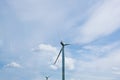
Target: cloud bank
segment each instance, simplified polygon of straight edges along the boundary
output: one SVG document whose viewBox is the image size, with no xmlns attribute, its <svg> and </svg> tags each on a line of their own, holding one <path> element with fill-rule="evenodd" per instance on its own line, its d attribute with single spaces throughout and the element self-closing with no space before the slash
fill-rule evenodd
<svg viewBox="0 0 120 80">
<path fill-rule="evenodd" d="M 77 38 L 76 37 L 76 42 L 81 43 L 88 43 L 101 38 L 102 37 L 104 37 L 110 35 L 119 29 L 120 28 L 119 24 L 120 26 L 120 19 L 119 21 L 120 15 L 120 9 L 119 11 L 120 7 L 120 1 L 118 0 L 104 0 L 102 4 L 95 8 L 92 12 L 93 12 L 89 19 L 88 19 L 84 25 L 79 28 L 78 33 L 79 34 Z"/>
</svg>

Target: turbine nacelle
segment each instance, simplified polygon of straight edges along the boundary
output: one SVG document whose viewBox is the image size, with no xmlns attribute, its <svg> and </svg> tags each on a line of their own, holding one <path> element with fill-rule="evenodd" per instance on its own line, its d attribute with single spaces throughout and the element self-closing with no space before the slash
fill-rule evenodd
<svg viewBox="0 0 120 80">
<path fill-rule="evenodd" d="M 60 43 L 62 46 L 66 46 L 71 44 L 66 44 L 61 41 Z"/>
</svg>

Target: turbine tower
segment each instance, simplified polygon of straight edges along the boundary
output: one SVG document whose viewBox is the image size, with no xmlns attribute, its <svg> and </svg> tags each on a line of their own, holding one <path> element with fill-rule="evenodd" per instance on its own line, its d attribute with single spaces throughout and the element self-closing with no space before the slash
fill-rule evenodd
<svg viewBox="0 0 120 80">
<path fill-rule="evenodd" d="M 65 57 L 64 50 L 65 46 L 69 45 L 71 44 L 66 44 L 61 41 L 60 43 L 62 46 L 62 47 L 54 63 L 55 65 L 57 61 L 61 53 L 62 53 L 62 80 L 65 80 Z"/>
</svg>

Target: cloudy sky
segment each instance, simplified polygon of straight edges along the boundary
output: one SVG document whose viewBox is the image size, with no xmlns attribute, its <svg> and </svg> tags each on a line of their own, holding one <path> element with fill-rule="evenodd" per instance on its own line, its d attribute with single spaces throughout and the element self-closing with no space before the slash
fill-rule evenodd
<svg viewBox="0 0 120 80">
<path fill-rule="evenodd" d="M 53 64 L 58 54 L 61 47 L 60 42 L 62 39 L 65 43 L 69 43 L 72 45 L 65 47 L 66 69 L 66 80 L 120 80 L 120 0 L 0 0 L 0 80 L 45 80 L 45 76 L 50 76 L 50 80 L 61 80 L 61 56 L 55 66 Z"/>
</svg>

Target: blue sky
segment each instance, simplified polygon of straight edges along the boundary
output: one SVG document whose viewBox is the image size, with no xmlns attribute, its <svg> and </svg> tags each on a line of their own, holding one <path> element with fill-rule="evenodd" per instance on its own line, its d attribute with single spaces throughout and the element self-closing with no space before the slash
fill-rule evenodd
<svg viewBox="0 0 120 80">
<path fill-rule="evenodd" d="M 54 0 L 0 0 L 0 80 L 41 80 L 45 79 L 45 76 L 50 76 L 50 80 L 61 80 L 61 57 L 56 65 L 52 65 L 61 47 L 59 42 L 62 40 L 67 43 L 71 44 L 70 46 L 66 47 L 65 51 L 66 59 L 66 80 L 119 80 L 120 78 L 120 20 L 120 0 L 62 0 L 58 1 Z"/>
</svg>

